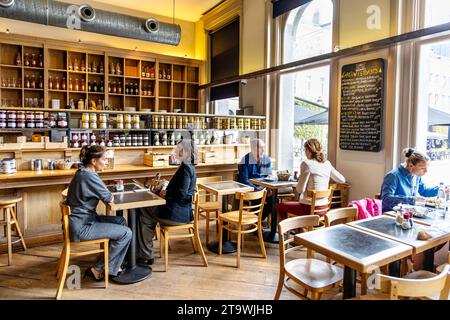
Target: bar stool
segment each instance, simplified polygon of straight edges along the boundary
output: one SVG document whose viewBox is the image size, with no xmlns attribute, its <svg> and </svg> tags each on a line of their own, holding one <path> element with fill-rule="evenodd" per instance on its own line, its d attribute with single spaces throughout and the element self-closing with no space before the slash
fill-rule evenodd
<svg viewBox="0 0 450 320">
<path fill-rule="evenodd" d="M 26 245 L 18 223 L 15 212 L 14 208 L 18 202 L 22 201 L 22 197 L 0 197 L 0 211 L 3 211 L 3 219 L 0 224 L 4 226 L 4 230 L 6 237 L 6 241 L 8 248 L 8 266 L 12 266 L 12 254 L 13 250 L 12 245 L 16 243 L 21 242 L 24 251 L 26 251 Z M 12 231 L 11 227 L 13 224 L 17 235 L 13 236 L 19 238 L 12 241 Z"/>
</svg>

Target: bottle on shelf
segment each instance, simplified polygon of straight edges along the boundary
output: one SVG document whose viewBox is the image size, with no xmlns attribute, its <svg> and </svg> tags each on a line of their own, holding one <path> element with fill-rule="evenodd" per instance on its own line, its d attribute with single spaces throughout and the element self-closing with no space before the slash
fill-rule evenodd
<svg viewBox="0 0 450 320">
<path fill-rule="evenodd" d="M 88 92 L 91 92 L 92 90 L 92 86 L 90 80 L 88 80 Z"/>
<path fill-rule="evenodd" d="M 73 60 L 71 59 L 69 59 L 68 66 L 68 70 L 71 71 L 73 70 Z"/>
<path fill-rule="evenodd" d="M 27 68 L 30 64 L 29 54 L 27 53 L 25 53 L 24 62 L 24 64 Z"/>
<path fill-rule="evenodd" d="M 90 72 L 93 72 L 93 67 L 94 63 L 92 60 L 91 63 L 88 63 L 88 70 L 86 71 Z"/>
<path fill-rule="evenodd" d="M 43 55 L 41 54 L 39 54 L 39 67 L 42 68 L 43 68 Z"/>
<path fill-rule="evenodd" d="M 117 63 L 116 66 L 116 74 L 121 75 L 122 73 L 121 67 L 120 63 Z"/>
<path fill-rule="evenodd" d="M 77 58 L 74 59 L 73 70 L 75 71 L 79 71 L 79 63 Z"/>
<path fill-rule="evenodd" d="M 43 77 L 41 76 L 39 76 L 39 82 L 38 86 L 39 84 L 39 89 L 43 89 Z"/>
<path fill-rule="evenodd" d="M 127 82 L 125 85 L 125 94 L 129 94 L 129 85 Z"/>
<path fill-rule="evenodd" d="M 17 53 L 15 63 L 16 61 L 16 66 L 21 66 L 22 64 L 21 53 L 19 50 Z"/>
<path fill-rule="evenodd" d="M 36 67 L 37 65 L 36 55 L 34 54 L 32 54 L 31 57 L 31 67 Z"/>
<path fill-rule="evenodd" d="M 150 78 L 155 78 L 155 70 L 153 65 L 150 69 Z"/>
<path fill-rule="evenodd" d="M 85 62 L 84 60 L 81 60 L 80 69 L 83 73 L 84 72 L 86 71 L 86 67 Z"/>
<path fill-rule="evenodd" d="M 100 83 L 99 90 L 99 92 L 102 92 L 103 94 L 104 90 L 104 84 L 102 80 Z"/>
<path fill-rule="evenodd" d="M 55 88 L 56 90 L 60 90 L 60 84 L 59 77 L 56 77 L 55 84 Z"/>
<path fill-rule="evenodd" d="M 30 80 L 28 75 L 25 75 L 25 88 L 30 88 Z"/>
<path fill-rule="evenodd" d="M 36 81 L 34 73 L 31 78 L 31 85 L 30 83 L 32 89 L 36 88 Z"/>
<path fill-rule="evenodd" d="M 119 81 L 118 84 L 117 92 L 120 94 L 122 94 L 123 89 L 121 81 Z"/>
<path fill-rule="evenodd" d="M 73 80 L 71 77 L 69 80 L 69 91 L 73 91 Z"/>
<path fill-rule="evenodd" d="M 160 75 L 160 79 L 166 79 L 166 69 L 163 69 L 162 71 L 162 75 Z"/>
<path fill-rule="evenodd" d="M 104 73 L 104 67 L 102 59 L 101 61 L 100 59 L 99 68 L 98 72 L 100 73 Z"/>
<path fill-rule="evenodd" d="M 111 93 L 112 91 L 111 87 L 111 83 L 108 83 L 108 93 Z"/>
<path fill-rule="evenodd" d="M 94 80 L 93 87 L 92 88 L 94 92 L 98 92 L 98 87 L 96 81 L 97 80 Z"/>
<path fill-rule="evenodd" d="M 112 91 L 113 93 L 117 93 L 117 89 L 118 89 L 115 81 L 113 82 Z"/>
<path fill-rule="evenodd" d="M 75 91 L 79 91 L 79 87 L 80 89 L 79 84 L 79 80 L 77 77 L 75 80 L 75 84 L 74 89 Z"/>
<path fill-rule="evenodd" d="M 81 91 L 86 91 L 85 84 L 85 82 L 82 78 L 81 83 Z"/>
<path fill-rule="evenodd" d="M 144 79 L 146 76 L 146 69 L 147 67 L 146 66 L 142 66 L 141 75 Z"/>
<path fill-rule="evenodd" d="M 171 73 L 170 68 L 167 68 L 166 74 L 166 78 L 167 80 L 171 80 Z"/>
<path fill-rule="evenodd" d="M 111 74 L 115 74 L 115 66 L 113 62 L 110 62 L 109 65 L 109 73 Z"/>
<path fill-rule="evenodd" d="M 64 76 L 62 79 L 62 83 L 61 88 L 62 90 L 66 90 L 66 79 Z"/>
<path fill-rule="evenodd" d="M 52 90 L 53 88 L 53 80 L 51 76 L 49 78 L 49 89 Z"/>
</svg>

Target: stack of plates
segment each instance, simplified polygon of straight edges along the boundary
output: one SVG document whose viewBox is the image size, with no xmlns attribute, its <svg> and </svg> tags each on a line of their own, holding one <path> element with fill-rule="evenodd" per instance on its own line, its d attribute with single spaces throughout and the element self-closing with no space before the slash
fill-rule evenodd
<svg viewBox="0 0 450 320">
<path fill-rule="evenodd" d="M 4 159 L 0 159 L 0 174 L 11 174 L 16 173 L 16 162 L 14 158 L 2 158 Z"/>
</svg>

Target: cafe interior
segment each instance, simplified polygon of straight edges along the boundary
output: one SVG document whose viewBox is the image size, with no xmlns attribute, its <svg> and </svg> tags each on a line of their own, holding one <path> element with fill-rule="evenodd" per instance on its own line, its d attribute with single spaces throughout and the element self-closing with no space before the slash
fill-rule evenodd
<svg viewBox="0 0 450 320">
<path fill-rule="evenodd" d="M 0 300 L 105 300 L 450 300 L 450 2 L 446 0 L 147 0 L 0 0 Z"/>
</svg>

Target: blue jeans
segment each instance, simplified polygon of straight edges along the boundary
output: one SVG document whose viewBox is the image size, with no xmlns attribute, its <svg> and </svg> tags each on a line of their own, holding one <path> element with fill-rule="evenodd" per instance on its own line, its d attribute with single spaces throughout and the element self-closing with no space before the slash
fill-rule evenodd
<svg viewBox="0 0 450 320">
<path fill-rule="evenodd" d="M 124 259 L 132 237 L 132 232 L 126 225 L 126 220 L 120 216 L 97 216 L 96 221 L 91 225 L 84 225 L 81 229 L 79 236 L 81 241 L 96 240 L 94 239 L 106 238 L 110 239 L 109 244 L 109 275 L 116 276 Z M 102 255 L 94 266 L 98 272 L 104 272 L 104 260 Z"/>
</svg>

